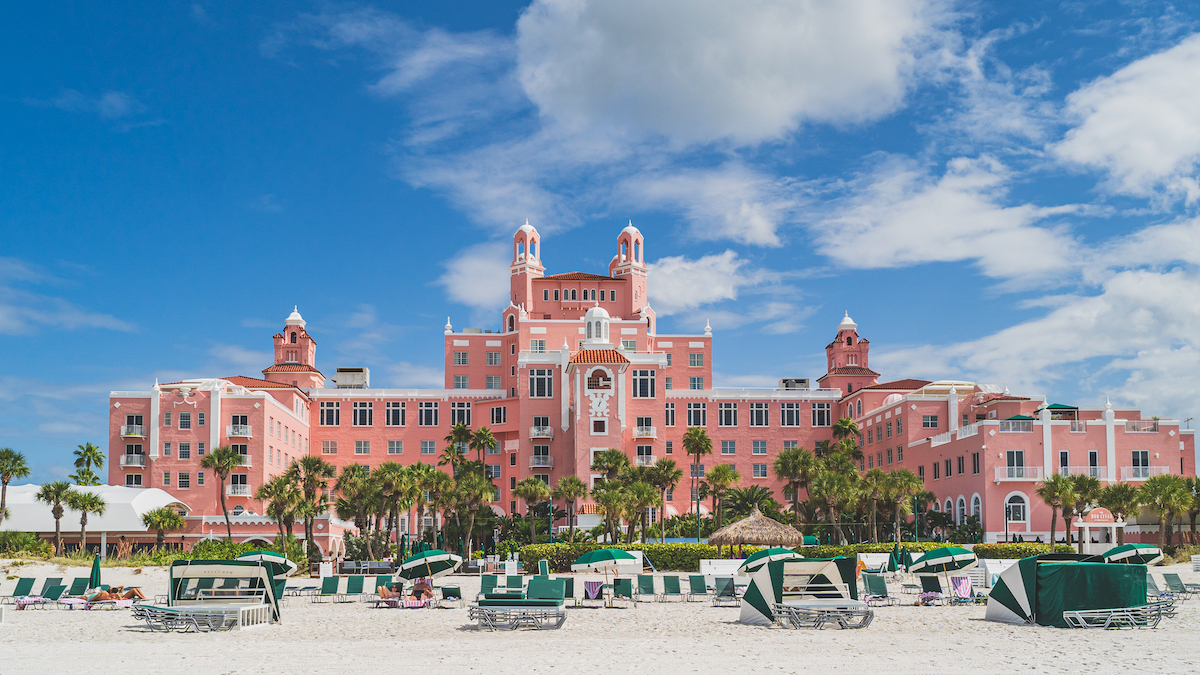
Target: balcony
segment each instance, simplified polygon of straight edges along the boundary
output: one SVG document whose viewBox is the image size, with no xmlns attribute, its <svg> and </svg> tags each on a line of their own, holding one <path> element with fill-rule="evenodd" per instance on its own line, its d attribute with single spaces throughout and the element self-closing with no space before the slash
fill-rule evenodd
<svg viewBox="0 0 1200 675">
<path fill-rule="evenodd" d="M 1125 425 L 1126 432 L 1139 433 L 1153 433 L 1158 431 L 1158 421 L 1154 420 L 1137 420 L 1135 421 L 1127 421 Z"/>
<path fill-rule="evenodd" d="M 1043 468 L 1031 466 L 1007 466 L 1003 467 L 996 467 L 995 472 L 995 482 L 1010 481 L 1041 481 L 1043 478 Z"/>
<path fill-rule="evenodd" d="M 252 429 L 250 425 L 229 425 L 227 428 L 227 437 L 237 437 L 252 438 Z"/>
<path fill-rule="evenodd" d="M 143 425 L 122 425 L 120 433 L 121 437 L 132 437 L 145 438 L 145 429 Z"/>
<path fill-rule="evenodd" d="M 1074 420 L 1070 422 L 1070 432 L 1075 433 L 1087 433 L 1087 427 L 1088 426 L 1086 421 L 1074 421 Z"/>
<path fill-rule="evenodd" d="M 534 426 L 530 428 L 529 438 L 534 439 L 553 439 L 553 427 L 547 426 Z"/>
<path fill-rule="evenodd" d="M 958 440 L 977 435 L 979 430 L 978 423 L 974 423 L 969 425 L 961 427 L 957 430 L 957 438 Z"/>
<path fill-rule="evenodd" d="M 652 455 L 639 455 L 635 457 L 635 465 L 637 466 L 650 467 L 655 465 L 657 458 Z"/>
<path fill-rule="evenodd" d="M 1102 481 L 1106 481 L 1110 480 L 1108 467 L 1094 466 L 1068 466 L 1066 467 L 1059 467 L 1059 473 L 1065 476 L 1070 476 L 1085 475 Z"/>
<path fill-rule="evenodd" d="M 999 422 L 999 432 L 1004 433 L 1031 433 L 1033 429 L 1033 422 L 1025 420 L 1005 420 Z"/>
<path fill-rule="evenodd" d="M 653 439 L 657 438 L 657 428 L 653 426 L 639 426 L 634 428 L 633 433 L 633 438 L 646 438 Z"/>
<path fill-rule="evenodd" d="M 142 454 L 124 454 L 119 456 L 119 463 L 121 467 L 146 467 L 146 455 Z"/>
<path fill-rule="evenodd" d="M 234 484 L 226 486 L 226 496 L 249 497 L 250 495 L 250 486 L 245 484 Z"/>
<path fill-rule="evenodd" d="M 530 468 L 553 468 L 553 458 L 545 455 L 535 455 L 530 457 L 530 462 L 529 464 Z"/>
<path fill-rule="evenodd" d="M 1139 466 L 1135 467 L 1121 467 L 1121 481 L 1132 481 L 1145 480 L 1153 476 L 1162 475 L 1169 473 L 1169 467 L 1161 466 Z"/>
<path fill-rule="evenodd" d="M 242 457 L 242 462 L 241 467 L 252 467 L 251 456 L 246 453 L 240 457 Z"/>
<path fill-rule="evenodd" d="M 951 442 L 953 434 L 953 432 L 946 432 L 934 436 L 930 438 L 931 447 L 936 447 Z"/>
</svg>

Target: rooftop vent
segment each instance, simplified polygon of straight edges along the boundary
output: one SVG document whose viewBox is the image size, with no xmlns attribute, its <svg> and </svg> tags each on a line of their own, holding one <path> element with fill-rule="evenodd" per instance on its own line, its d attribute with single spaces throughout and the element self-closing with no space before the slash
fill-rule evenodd
<svg viewBox="0 0 1200 675">
<path fill-rule="evenodd" d="M 368 368 L 362 367 L 338 367 L 335 374 L 331 379 L 336 384 L 336 388 L 343 389 L 362 389 L 369 388 L 370 373 Z"/>
<path fill-rule="evenodd" d="M 810 380 L 807 378 L 782 378 L 779 382 L 778 389 L 785 390 L 808 390 L 810 387 Z"/>
</svg>

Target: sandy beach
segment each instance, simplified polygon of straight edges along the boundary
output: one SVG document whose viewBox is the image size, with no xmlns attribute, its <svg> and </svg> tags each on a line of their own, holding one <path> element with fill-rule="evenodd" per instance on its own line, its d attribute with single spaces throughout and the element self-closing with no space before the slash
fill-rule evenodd
<svg viewBox="0 0 1200 675">
<path fill-rule="evenodd" d="M 117 673 L 168 671 L 194 673 L 295 673 L 326 669 L 394 672 L 429 667 L 456 673 L 568 673 L 592 671 L 601 664 L 611 672 L 666 673 L 752 672 L 975 673 L 1096 673 L 1101 675 L 1150 670 L 1162 673 L 1200 672 L 1200 642 L 1195 639 L 1200 620 L 1200 599 L 1183 602 L 1177 617 L 1154 630 L 1090 631 L 1008 625 L 983 621 L 984 607 L 883 607 L 867 630 L 799 631 L 741 625 L 737 608 L 715 608 L 706 603 L 640 603 L 637 608 L 571 608 L 565 627 L 556 631 L 479 632 L 467 622 L 466 609 L 413 610 L 373 609 L 368 603 L 316 604 L 296 597 L 283 608 L 283 624 L 215 634 L 150 633 L 133 621 L 129 611 L 18 611 L 6 605 L 0 633 L 0 673 L 71 671 Z M 150 591 L 165 592 L 166 568 L 105 568 L 105 583 L 135 584 Z M 87 569 L 36 564 L 10 568 L 6 575 L 86 577 Z M 471 597 L 479 587 L 479 577 L 455 576 L 438 582 L 459 584 Z M 1157 578 L 1165 571 L 1178 571 L 1187 582 L 1200 582 L 1188 565 L 1153 568 Z M 5 580 L 0 588 L 8 592 L 15 581 Z"/>
</svg>

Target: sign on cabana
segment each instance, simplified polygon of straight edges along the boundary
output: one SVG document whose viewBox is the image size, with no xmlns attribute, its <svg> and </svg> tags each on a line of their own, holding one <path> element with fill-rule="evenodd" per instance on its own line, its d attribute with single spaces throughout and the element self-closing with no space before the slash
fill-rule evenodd
<svg viewBox="0 0 1200 675">
<path fill-rule="evenodd" d="M 1115 523 L 1115 518 L 1109 510 L 1101 507 L 1097 507 L 1090 510 L 1081 520 L 1085 523 Z"/>
</svg>

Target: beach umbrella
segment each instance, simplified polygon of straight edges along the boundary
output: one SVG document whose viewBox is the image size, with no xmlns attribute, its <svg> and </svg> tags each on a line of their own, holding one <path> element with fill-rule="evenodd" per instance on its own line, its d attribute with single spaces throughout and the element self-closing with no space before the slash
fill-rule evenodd
<svg viewBox="0 0 1200 675">
<path fill-rule="evenodd" d="M 1104 563 L 1115 563 L 1152 565 L 1161 561 L 1164 557 L 1160 548 L 1152 545 L 1135 543 L 1118 546 L 1106 552 L 1103 556 Z"/>
<path fill-rule="evenodd" d="M 1020 624 L 1032 623 L 1036 604 L 1037 555 L 1019 560 L 1000 573 L 989 594 L 985 616 L 986 620 Z"/>
<path fill-rule="evenodd" d="M 949 587 L 949 572 L 972 568 L 978 565 L 978 560 L 974 553 L 963 548 L 955 546 L 948 546 L 928 551 L 912 563 L 909 569 L 909 573 L 920 574 L 943 573 L 946 578 L 947 587 Z"/>
<path fill-rule="evenodd" d="M 805 557 L 789 549 L 776 547 L 774 548 L 767 548 L 750 555 L 739 568 L 739 573 L 748 575 L 756 571 L 764 565 L 770 562 L 789 560 L 801 560 Z"/>
<path fill-rule="evenodd" d="M 423 577 L 433 578 L 450 574 L 457 570 L 463 561 L 460 556 L 438 549 L 431 549 L 414 555 L 403 561 L 398 570 L 399 576 L 404 579 L 411 580 Z"/>
<path fill-rule="evenodd" d="M 888 572 L 896 572 L 900 562 L 900 551 L 898 542 L 895 543 L 889 556 L 888 567 Z"/>
<path fill-rule="evenodd" d="M 94 558 L 89 579 L 88 586 L 89 589 L 96 589 L 100 587 L 102 583 L 101 579 L 100 556 L 97 554 Z"/>
<path fill-rule="evenodd" d="M 619 564 L 636 560 L 635 556 L 621 549 L 606 548 L 590 551 L 580 556 L 572 565 L 572 571 L 581 572 L 591 571 L 600 572 L 615 572 Z"/>
<path fill-rule="evenodd" d="M 278 552 L 265 550 L 257 550 L 248 552 L 238 556 L 237 560 L 246 561 L 264 561 L 272 564 L 273 577 L 277 580 L 285 578 L 297 570 L 297 564 Z"/>
<path fill-rule="evenodd" d="M 914 561 L 912 554 L 908 551 L 907 547 L 901 547 L 901 555 L 900 562 L 907 572 L 909 571 Z"/>
</svg>

